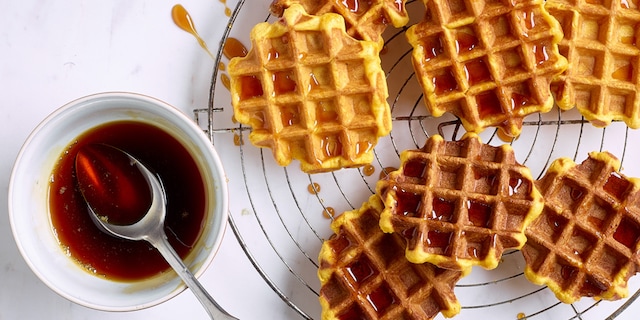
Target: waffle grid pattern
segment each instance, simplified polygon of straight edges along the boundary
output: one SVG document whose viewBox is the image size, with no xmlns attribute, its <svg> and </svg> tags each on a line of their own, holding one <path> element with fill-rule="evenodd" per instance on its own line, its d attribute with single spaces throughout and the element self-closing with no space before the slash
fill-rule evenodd
<svg viewBox="0 0 640 320">
<path fill-rule="evenodd" d="M 460 312 L 460 306 L 454 293 L 454 285 L 464 275 L 457 271 L 441 269 L 429 264 L 412 264 L 404 256 L 404 240 L 396 234 L 386 234 L 381 231 L 378 224 L 380 212 L 384 206 L 377 194 L 372 196 L 360 209 L 346 212 L 339 216 L 332 224 L 335 234 L 323 244 L 319 258 L 320 262 L 319 275 L 321 283 L 320 300 L 323 307 L 323 319 L 433 319 L 440 311 L 449 318 Z"/>
<path fill-rule="evenodd" d="M 335 170 L 344 167 L 360 166 L 372 162 L 373 150 L 378 138 L 389 133 L 391 129 L 390 109 L 386 100 L 388 94 L 385 76 L 381 68 L 378 47 L 374 42 L 354 40 L 345 33 L 343 19 L 335 14 L 316 16 L 307 15 L 300 5 L 294 5 L 286 11 L 280 22 L 258 24 L 252 31 L 252 48 L 246 57 L 231 59 L 229 66 L 235 119 L 251 126 L 250 141 L 258 146 L 271 148 L 279 165 L 286 166 L 294 159 L 300 160 L 302 170 L 311 173 Z"/>
<path fill-rule="evenodd" d="M 386 207 L 381 216 L 381 228 L 386 232 L 396 232 L 407 240 L 407 259 L 415 263 L 429 262 L 443 268 L 467 270 L 474 265 L 479 265 L 487 269 L 493 269 L 497 266 L 504 250 L 510 248 L 521 248 L 525 241 L 524 228 L 542 211 L 542 200 L 534 184 L 528 168 L 517 163 L 512 149 L 507 145 L 496 147 L 483 144 L 475 134 L 467 134 L 459 141 L 445 141 L 439 136 L 432 136 L 421 150 L 404 151 L 401 155 L 401 168 L 389 174 L 388 179 L 379 181 L 376 191 L 382 195 Z"/>
<path fill-rule="evenodd" d="M 566 70 L 552 85 L 559 107 L 566 110 L 576 107 L 587 120 L 600 127 L 604 127 L 614 120 L 622 120 L 631 128 L 640 128 L 640 43 L 640 11 L 636 1 L 603 1 L 599 3 L 582 0 L 547 0 L 545 7 L 561 24 L 565 38 L 559 43 L 560 51 L 569 61 L 572 67 Z"/>
<path fill-rule="evenodd" d="M 416 74 L 425 94 L 424 99 L 429 110 L 436 118 L 448 111 L 459 117 L 467 131 L 479 132 L 490 126 L 499 127 L 506 135 L 515 137 L 521 133 L 523 117 L 535 112 L 547 112 L 554 106 L 550 88 L 550 81 L 567 67 L 567 60 L 559 54 L 557 45 L 562 37 L 561 25 L 545 11 L 541 0 L 519 1 L 487 0 L 483 1 L 471 0 L 426 0 L 427 13 L 424 20 L 408 29 L 405 36 L 413 47 L 413 63 Z"/>
<path fill-rule="evenodd" d="M 316 15 L 321 15 L 327 13 L 337 13 L 344 17 L 346 26 L 347 33 L 356 39 L 361 40 L 365 40 L 377 42 L 382 46 L 383 42 L 382 34 L 389 23 L 398 28 L 406 25 L 410 20 L 405 8 L 405 0 L 353 0 L 349 1 L 335 0 L 274 0 L 271 5 L 270 10 L 277 16 L 281 16 L 284 10 L 294 4 L 301 4 L 309 14 Z"/>
<path fill-rule="evenodd" d="M 526 263 L 525 275 L 534 283 L 547 285 L 556 295 L 558 299 L 566 303 L 573 303 L 581 297 L 586 296 L 612 300 L 619 299 L 627 295 L 627 280 L 637 271 L 640 264 L 640 193 L 639 195 L 640 182 L 636 179 L 624 177 L 615 170 L 621 163 L 611 155 L 605 152 L 590 154 L 588 159 L 578 166 L 568 158 L 562 158 L 555 161 L 541 180 L 536 183 L 545 198 L 545 207 L 542 214 L 526 230 L 528 241 L 522 250 Z"/>
</svg>

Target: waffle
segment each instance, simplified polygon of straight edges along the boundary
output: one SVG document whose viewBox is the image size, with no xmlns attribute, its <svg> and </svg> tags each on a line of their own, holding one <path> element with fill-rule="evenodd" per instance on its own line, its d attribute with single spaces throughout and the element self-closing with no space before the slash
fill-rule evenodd
<svg viewBox="0 0 640 320">
<path fill-rule="evenodd" d="M 281 20 L 273 24 L 260 23 L 251 30 L 252 47 L 246 57 L 232 59 L 229 63 L 230 89 L 235 118 L 241 123 L 253 127 L 248 139 L 256 146 L 271 148 L 277 163 L 286 167 L 294 158 L 300 161 L 302 170 L 308 173 L 326 172 L 346 167 L 355 167 L 369 164 L 373 159 L 373 149 L 379 137 L 387 135 L 391 129 L 390 109 L 386 100 L 388 93 L 385 76 L 380 64 L 379 47 L 375 42 L 356 40 L 346 34 L 344 20 L 340 15 L 330 13 L 319 16 L 309 16 L 300 5 L 293 5 L 285 11 Z"/>
<path fill-rule="evenodd" d="M 331 225 L 335 234 L 323 244 L 319 255 L 320 265 L 318 275 L 321 283 L 320 300 L 322 307 L 322 319 L 432 319 L 440 312 L 448 318 L 458 314 L 461 308 L 453 290 L 456 282 L 463 276 L 462 272 L 437 268 L 430 264 L 414 264 L 407 261 L 403 254 L 405 242 L 399 235 L 382 233 L 378 224 L 380 211 L 384 208 L 378 195 L 372 195 L 361 208 L 343 213 Z"/>
<path fill-rule="evenodd" d="M 403 27 L 409 22 L 409 18 L 405 8 L 405 4 L 406 0 L 352 0 L 348 1 L 336 0 L 274 0 L 270 7 L 271 12 L 277 16 L 281 16 L 284 10 L 294 4 L 301 4 L 305 9 L 307 13 L 314 15 L 320 15 L 326 13 L 337 13 L 344 17 L 346 26 L 347 33 L 358 40 L 365 40 L 377 42 L 382 46 L 384 41 L 382 35 L 388 24 L 392 24 L 396 28 Z"/>
<path fill-rule="evenodd" d="M 638 271 L 640 263 L 640 193 L 640 180 L 626 177 L 618 172 L 620 162 L 610 154 L 605 152 L 589 154 L 588 159 L 578 165 L 568 158 L 562 158 L 553 162 L 543 178 L 536 182 L 545 199 L 544 212 L 526 230 L 528 241 L 522 250 L 526 263 L 525 276 L 534 283 L 548 286 L 560 300 L 566 303 L 572 303 L 585 296 L 590 296 L 599 299 L 615 300 L 627 296 L 627 279 Z"/>
<path fill-rule="evenodd" d="M 490 270 L 497 266 L 504 250 L 521 248 L 525 241 L 524 228 L 541 213 L 543 202 L 528 168 L 516 162 L 513 150 L 508 144 L 497 147 L 483 144 L 475 133 L 468 133 L 459 141 L 444 141 L 441 136 L 431 136 L 422 149 L 401 152 L 401 167 L 377 183 L 376 191 L 382 196 L 386 209 L 381 213 L 380 226 L 383 231 L 399 233 L 407 242 L 406 258 L 415 263 L 430 262 L 444 269 L 467 270 L 476 264 Z"/>
<path fill-rule="evenodd" d="M 566 110 L 577 107 L 581 114 L 595 126 L 604 127 L 614 120 L 623 120 L 630 128 L 640 128 L 640 84 L 640 35 L 637 30 L 640 23 L 640 11 L 635 1 L 605 1 L 597 2 L 577 0 L 547 0 L 545 6 L 548 10 L 562 25 L 565 37 L 560 43 L 560 52 L 566 57 L 572 67 L 568 69 L 551 84 L 559 107 Z"/>
<path fill-rule="evenodd" d="M 457 115 L 468 132 L 479 132 L 489 127 L 498 127 L 505 136 L 515 137 L 520 134 L 524 117 L 535 112 L 547 112 L 554 106 L 550 86 L 552 79 L 567 68 L 567 60 L 559 54 L 557 45 L 562 37 L 562 31 L 558 22 L 550 16 L 543 6 L 543 0 L 502 1 L 498 0 L 425 0 L 427 11 L 424 20 L 408 29 L 405 36 L 413 47 L 412 59 L 415 72 L 424 92 L 424 102 L 433 116 L 438 117 L 447 112 Z"/>
</svg>

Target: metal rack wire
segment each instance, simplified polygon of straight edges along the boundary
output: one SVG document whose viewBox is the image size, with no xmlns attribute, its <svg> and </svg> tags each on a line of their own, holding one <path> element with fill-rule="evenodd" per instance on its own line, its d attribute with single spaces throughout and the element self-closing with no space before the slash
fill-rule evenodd
<svg viewBox="0 0 640 320">
<path fill-rule="evenodd" d="M 455 117 L 433 118 L 427 111 L 422 100 L 422 94 L 411 67 L 411 48 L 404 39 L 404 29 L 388 31 L 385 36 L 387 50 L 382 57 L 383 67 L 387 74 L 394 129 L 387 138 L 383 138 L 375 148 L 374 175 L 361 168 L 314 175 L 302 174 L 295 163 L 285 168 L 276 165 L 268 149 L 260 149 L 244 142 L 250 129 L 233 122 L 228 89 L 220 85 L 225 61 L 221 48 L 228 37 L 235 37 L 248 44 L 248 31 L 255 23 L 276 20 L 268 14 L 267 4 L 252 3 L 251 10 L 244 9 L 245 0 L 239 0 L 233 11 L 217 52 L 212 78 L 208 108 L 194 110 L 196 120 L 209 135 L 222 157 L 231 182 L 242 194 L 238 202 L 247 203 L 248 207 L 231 208 L 229 225 L 248 260 L 263 280 L 290 310 L 294 318 L 314 319 L 319 317 L 317 269 L 317 255 L 323 240 L 332 234 L 329 225 L 333 217 L 324 217 L 323 212 L 334 211 L 338 213 L 356 208 L 375 190 L 375 183 L 384 171 L 398 166 L 400 151 L 421 146 L 429 136 L 437 133 L 448 139 L 457 139 L 465 132 Z M 528 283 L 522 272 L 524 263 L 518 251 L 506 252 L 499 268 L 491 271 L 476 269 L 456 286 L 456 293 L 462 304 L 460 319 L 490 318 L 498 319 L 588 319 L 615 318 L 640 296 L 640 283 L 630 282 L 631 297 L 617 302 L 598 302 L 587 298 L 568 306 L 559 302 L 548 289 Z M 546 114 L 537 114 L 526 118 L 521 137 L 511 142 L 519 161 L 530 167 L 534 177 L 541 177 L 550 163 L 558 157 L 569 157 L 580 163 L 590 151 L 607 150 L 619 157 L 623 163 L 639 163 L 640 152 L 629 148 L 630 142 L 640 138 L 640 132 L 630 130 L 622 123 L 616 122 L 603 129 L 594 128 L 575 111 L 562 112 L 556 109 Z M 410 0 L 406 6 L 415 21 L 422 8 L 422 3 Z M 503 143 L 491 129 L 480 136 L 487 143 L 497 145 Z M 622 172 L 632 176 L 640 176 L 640 170 L 632 167 Z"/>
</svg>

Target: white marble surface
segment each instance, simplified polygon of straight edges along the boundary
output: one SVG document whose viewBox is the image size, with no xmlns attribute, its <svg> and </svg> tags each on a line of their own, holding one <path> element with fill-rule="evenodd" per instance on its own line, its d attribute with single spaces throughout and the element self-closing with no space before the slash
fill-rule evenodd
<svg viewBox="0 0 640 320">
<path fill-rule="evenodd" d="M 7 212 L 7 190 L 13 162 L 22 144 L 32 129 L 48 114 L 64 104 L 81 96 L 104 91 L 128 91 L 146 94 L 163 100 L 190 114 L 192 109 L 207 106 L 209 83 L 213 61 L 198 45 L 194 38 L 174 25 L 170 13 L 175 1 L 167 0 L 135 0 L 96 1 L 76 0 L 60 1 L 42 0 L 4 1 L 0 2 L 0 149 L 0 275 L 0 319 L 176 319 L 205 319 L 206 315 L 191 292 L 185 292 L 165 304 L 142 311 L 124 313 L 110 313 L 88 309 L 66 301 L 44 285 L 30 270 L 20 255 L 11 234 Z M 217 258 L 201 279 L 210 292 L 231 312 L 244 319 L 250 319 L 253 310 L 243 307 L 241 290 L 227 295 L 227 288 L 236 287 L 241 275 L 252 270 L 248 263 L 237 263 L 242 254 L 232 235 L 228 233 Z M 199 31 L 204 39 L 220 39 L 227 17 L 223 14 L 224 4 L 214 0 L 191 0 L 182 2 L 197 23 Z M 257 302 L 256 309 L 269 308 Z M 216 43 L 212 40 L 210 45 L 215 49 Z"/>
<path fill-rule="evenodd" d="M 103 91 L 131 91 L 157 97 L 190 114 L 192 109 L 207 107 L 209 83 L 213 62 L 190 35 L 179 29 L 171 22 L 170 12 L 175 0 L 123 0 L 101 1 L 75 0 L 56 1 L 50 0 L 0 0 L 0 319 L 206 319 L 206 314 L 188 290 L 162 305 L 141 311 L 122 313 L 110 313 L 88 309 L 67 301 L 45 286 L 29 269 L 20 255 L 11 234 L 7 212 L 7 188 L 12 165 L 20 147 L 32 129 L 48 114 L 65 103 L 82 96 Z M 242 319 L 269 319 L 296 318 L 262 281 L 244 255 L 232 233 L 228 231 L 218 255 L 201 280 L 211 293 L 228 311 Z M 183 0 L 183 4 L 192 15 L 200 33 L 214 52 L 226 23 L 223 4 L 217 0 Z M 618 319 L 635 319 L 640 312 L 640 303 L 634 303 Z M 266 0 L 255 1 L 263 6 Z"/>
</svg>

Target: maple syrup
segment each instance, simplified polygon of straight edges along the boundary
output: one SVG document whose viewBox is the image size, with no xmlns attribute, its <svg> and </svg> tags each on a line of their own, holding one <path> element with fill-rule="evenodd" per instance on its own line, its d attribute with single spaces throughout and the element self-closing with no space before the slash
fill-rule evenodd
<svg viewBox="0 0 640 320">
<path fill-rule="evenodd" d="M 294 77 L 292 73 L 283 71 L 279 71 L 281 72 L 276 72 L 272 74 L 272 79 L 274 87 L 274 91 L 276 95 L 280 95 L 288 93 L 295 92 L 297 87 L 297 84 Z"/>
<path fill-rule="evenodd" d="M 418 217 L 420 213 L 419 212 L 422 202 L 422 198 L 421 194 L 403 190 L 398 190 L 396 193 L 396 201 L 397 203 L 394 214 L 398 215 L 410 217 Z"/>
<path fill-rule="evenodd" d="M 457 82 L 453 73 L 450 69 L 446 69 L 441 73 L 432 77 L 432 82 L 435 89 L 435 93 L 439 95 L 445 93 L 451 92 L 459 89 L 458 82 Z"/>
<path fill-rule="evenodd" d="M 480 119 L 485 119 L 485 118 L 501 114 L 505 113 L 504 112 L 500 102 L 496 94 L 492 90 L 487 92 L 483 93 L 476 96 L 476 102 L 479 115 Z"/>
<path fill-rule="evenodd" d="M 247 48 L 237 39 L 232 37 L 228 37 L 225 42 L 223 49 L 223 54 L 227 59 L 231 59 L 237 57 L 245 57 L 248 53 Z"/>
<path fill-rule="evenodd" d="M 472 86 L 484 82 L 494 80 L 486 64 L 483 59 L 477 59 L 472 61 L 465 64 L 464 69 L 467 80 L 470 86 Z"/>
<path fill-rule="evenodd" d="M 442 41 L 439 37 L 431 37 L 422 41 L 422 46 L 424 49 L 424 56 L 425 56 L 424 60 L 429 61 L 435 58 L 444 53 L 444 49 Z"/>
<path fill-rule="evenodd" d="M 307 187 L 308 192 L 311 194 L 315 194 L 319 193 L 321 189 L 320 185 L 316 182 L 309 184 Z"/>
<path fill-rule="evenodd" d="M 167 202 L 167 212 L 165 227 L 169 242 L 181 258 L 187 256 L 201 235 L 205 214 L 206 195 L 204 181 L 196 164 L 189 152 L 173 137 L 157 127 L 145 123 L 130 121 L 118 121 L 105 124 L 83 134 L 62 153 L 52 173 L 49 192 L 49 206 L 51 222 L 60 243 L 70 252 L 70 256 L 84 266 L 91 266 L 93 273 L 111 279 L 122 281 L 133 281 L 150 277 L 171 269 L 161 254 L 145 241 L 132 241 L 114 237 L 102 231 L 93 223 L 84 200 L 77 186 L 74 170 L 76 155 L 82 147 L 91 144 L 107 144 L 125 151 L 134 156 L 160 177 L 166 192 Z"/>
<path fill-rule="evenodd" d="M 356 286 L 360 284 L 377 275 L 378 272 L 374 268 L 371 263 L 369 259 L 365 255 L 361 255 L 359 259 L 356 260 L 346 267 L 346 270 L 353 280 Z"/>
<path fill-rule="evenodd" d="M 261 81 L 257 76 L 251 75 L 249 76 L 243 76 L 239 78 L 240 84 L 240 99 L 245 100 L 258 97 L 262 97 L 264 93 Z"/>
<path fill-rule="evenodd" d="M 336 157 L 342 155 L 343 150 L 342 149 L 342 143 L 339 137 L 335 136 L 324 136 L 320 141 L 320 148 L 326 158 Z"/>
<path fill-rule="evenodd" d="M 334 217 L 335 215 L 335 209 L 332 207 L 326 207 L 323 211 L 323 216 L 328 219 L 330 219 Z"/>
<path fill-rule="evenodd" d="M 492 214 L 492 207 L 488 204 L 471 200 L 467 200 L 467 208 L 469 221 L 475 226 L 484 228 L 488 228 L 490 225 Z"/>
<path fill-rule="evenodd" d="M 613 79 L 615 79 L 623 81 L 631 81 L 633 76 L 633 71 L 630 63 L 617 68 L 611 75 Z"/>
<path fill-rule="evenodd" d="M 640 238 L 640 225 L 637 223 L 627 218 L 623 218 L 615 232 L 613 236 L 615 240 L 616 240 L 630 249 L 635 250 L 637 243 Z"/>
<path fill-rule="evenodd" d="M 171 13 L 172 19 L 175 25 L 192 35 L 196 39 L 199 44 L 209 55 L 214 60 L 214 56 L 208 48 L 207 44 L 201 37 L 197 31 L 194 23 L 192 18 L 185 8 L 181 4 L 177 4 L 172 7 Z"/>
<path fill-rule="evenodd" d="M 431 247 L 437 248 L 441 248 L 443 253 L 446 253 L 450 244 L 451 244 L 451 240 L 453 233 L 451 232 L 446 232 L 435 230 L 430 230 L 427 235 L 427 244 Z"/>
<path fill-rule="evenodd" d="M 446 222 L 452 222 L 455 208 L 455 204 L 452 202 L 440 197 L 435 197 L 432 201 L 432 208 L 430 220 L 436 220 Z"/>
<path fill-rule="evenodd" d="M 474 35 L 470 33 L 462 31 L 463 32 L 458 32 L 457 37 L 455 41 L 457 53 L 460 54 L 465 52 L 472 51 L 479 43 L 479 39 Z M 471 30 L 468 31 L 472 32 Z"/>
<path fill-rule="evenodd" d="M 366 176 L 371 176 L 375 173 L 375 169 L 376 170 L 374 166 L 370 164 L 366 165 L 365 165 L 363 169 L 363 174 Z"/>
<path fill-rule="evenodd" d="M 231 82 L 229 76 L 226 74 L 221 74 L 220 79 L 224 87 L 228 90 L 230 90 L 231 86 Z"/>
<path fill-rule="evenodd" d="M 630 185 L 630 182 L 622 177 L 618 172 L 612 172 L 607 179 L 607 180 L 603 186 L 603 189 L 608 193 L 615 197 L 618 201 L 623 201 L 626 191 Z"/>
</svg>

